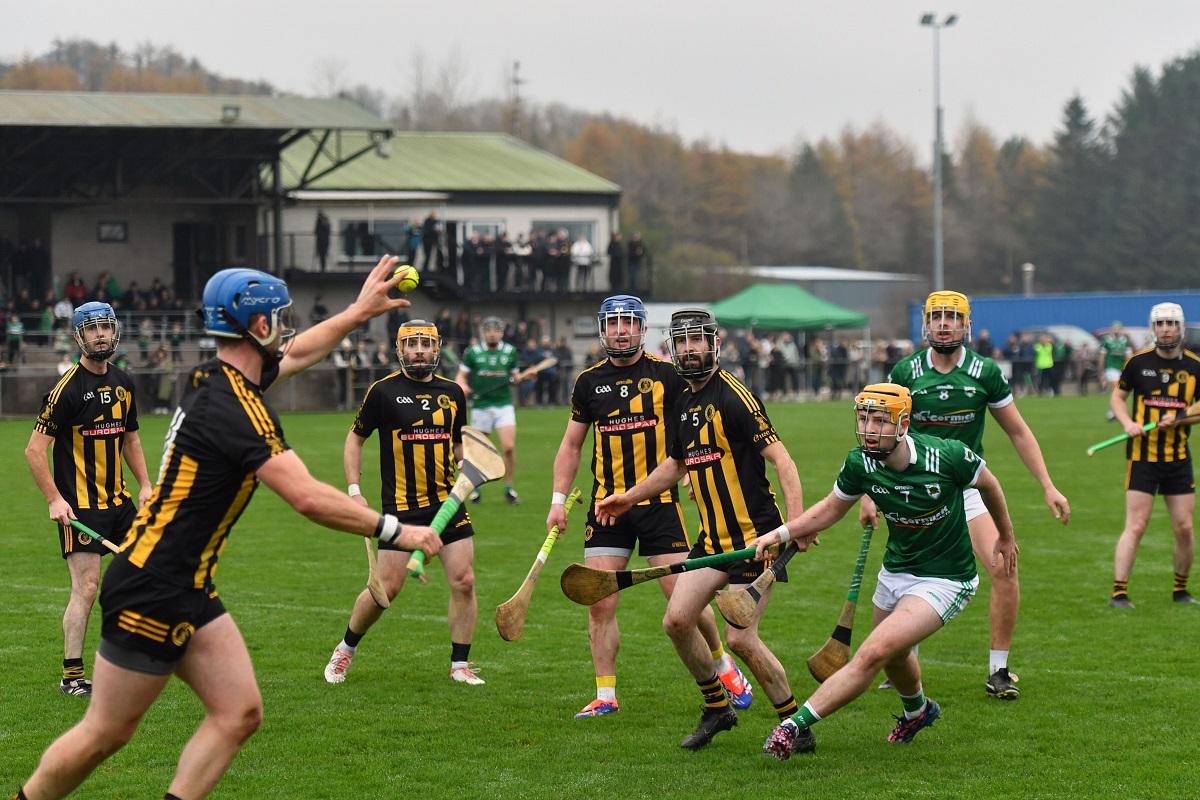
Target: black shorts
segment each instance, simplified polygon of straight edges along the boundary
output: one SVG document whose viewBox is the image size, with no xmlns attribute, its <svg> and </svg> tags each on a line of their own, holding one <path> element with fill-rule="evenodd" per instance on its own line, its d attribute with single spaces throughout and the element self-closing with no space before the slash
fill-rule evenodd
<svg viewBox="0 0 1200 800">
<path fill-rule="evenodd" d="M 137 510 L 133 502 L 129 501 L 120 505 L 101 510 L 91 509 L 74 509 L 77 520 L 119 547 L 135 518 Z M 70 554 L 84 552 L 106 555 L 112 552 L 100 541 L 68 524 L 59 526 L 60 548 L 64 559 Z"/>
<path fill-rule="evenodd" d="M 1126 490 L 1144 492 L 1149 494 L 1176 495 L 1195 494 L 1195 484 L 1192 463 L 1190 459 L 1170 462 L 1154 462 L 1132 461 L 1128 462 L 1126 481 Z"/>
<path fill-rule="evenodd" d="M 684 524 L 681 508 L 678 503 L 654 503 L 646 505 L 637 505 L 621 516 L 610 526 L 599 526 L 596 520 L 593 503 L 589 508 L 584 537 L 585 557 L 606 556 L 631 556 L 636 544 L 640 557 L 647 558 L 654 556 L 686 553 L 690 548 Z"/>
<path fill-rule="evenodd" d="M 460 506 L 450 520 L 441 536 L 443 544 L 448 544 L 464 539 L 472 537 L 474 533 L 472 524 L 465 506 Z M 440 505 L 432 505 L 426 508 L 412 509 L 400 512 L 393 508 L 385 508 L 385 513 L 394 515 L 403 524 L 427 526 L 432 522 L 440 509 Z M 402 551 L 397 545 L 379 542 L 379 549 L 385 550 Z"/>
<path fill-rule="evenodd" d="M 738 560 L 726 565 L 711 568 L 726 572 L 729 577 L 729 584 L 746 585 L 753 583 L 766 570 L 766 563 L 761 561 L 746 560 Z M 705 551 L 703 543 L 697 543 L 688 554 L 689 559 L 713 555 Z M 787 582 L 787 576 L 786 569 L 780 571 L 777 582 Z"/>
<path fill-rule="evenodd" d="M 169 674 L 184 656 L 191 637 L 201 627 L 227 612 L 215 588 L 201 589 L 179 587 L 129 563 L 126 557 L 114 559 L 103 579 L 100 595 L 102 613 L 101 652 L 107 659 L 127 669 L 153 674 Z"/>
</svg>

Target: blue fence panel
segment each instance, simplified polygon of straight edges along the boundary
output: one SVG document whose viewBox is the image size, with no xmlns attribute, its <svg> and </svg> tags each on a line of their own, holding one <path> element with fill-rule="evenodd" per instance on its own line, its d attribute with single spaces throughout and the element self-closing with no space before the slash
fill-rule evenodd
<svg viewBox="0 0 1200 800">
<path fill-rule="evenodd" d="M 976 334 L 987 328 L 994 342 L 1002 343 L 1009 334 L 1019 329 L 1049 325 L 1076 325 L 1090 332 L 1107 327 L 1118 320 L 1127 326 L 1147 326 L 1151 306 L 1163 302 L 1175 302 L 1182 306 L 1186 321 L 1200 323 L 1200 291 L 1182 290 L 1153 292 L 1036 295 L 1032 297 L 1010 296 L 970 297 L 973 327 Z M 915 342 L 921 339 L 923 303 L 910 303 L 910 336 Z"/>
</svg>

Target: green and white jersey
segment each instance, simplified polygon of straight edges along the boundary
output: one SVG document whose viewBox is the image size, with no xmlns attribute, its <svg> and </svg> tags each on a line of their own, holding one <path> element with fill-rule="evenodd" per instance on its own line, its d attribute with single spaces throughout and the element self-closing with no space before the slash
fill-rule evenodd
<svg viewBox="0 0 1200 800">
<path fill-rule="evenodd" d="M 1129 340 L 1124 334 L 1116 335 L 1110 333 L 1101 340 L 1100 347 L 1104 357 L 1103 366 L 1105 370 L 1113 369 L 1120 370 L 1124 367 L 1127 355 L 1130 351 L 1131 347 Z"/>
<path fill-rule="evenodd" d="M 910 388 L 913 402 L 912 430 L 962 442 L 982 457 L 985 409 L 1001 408 L 1014 401 L 1007 379 L 993 360 L 962 346 L 956 366 L 945 375 L 934 368 L 931 361 L 932 348 L 926 348 L 903 359 L 891 370 L 887 381 Z"/>
<path fill-rule="evenodd" d="M 515 347 L 506 342 L 501 342 L 495 350 L 491 350 L 483 343 L 472 345 L 465 351 L 459 369 L 468 372 L 472 406 L 476 408 L 491 408 L 513 405 L 511 390 L 508 384 L 518 367 L 518 353 Z"/>
<path fill-rule="evenodd" d="M 888 523 L 889 536 L 883 561 L 883 567 L 892 572 L 962 581 L 975 579 L 977 572 L 964 507 L 963 491 L 973 486 L 985 465 L 984 460 L 962 442 L 926 435 L 909 433 L 908 439 L 911 458 L 905 470 L 897 471 L 876 460 L 866 457 L 857 446 L 849 452 L 834 486 L 834 494 L 848 502 L 856 502 L 863 494 L 869 494 Z"/>
</svg>

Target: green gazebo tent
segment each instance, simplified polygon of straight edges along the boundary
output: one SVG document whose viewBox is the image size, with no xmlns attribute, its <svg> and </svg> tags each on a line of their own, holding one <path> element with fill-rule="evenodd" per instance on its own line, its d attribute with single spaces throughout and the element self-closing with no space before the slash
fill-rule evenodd
<svg viewBox="0 0 1200 800">
<path fill-rule="evenodd" d="M 833 328 L 867 328 L 869 324 L 868 316 L 817 297 L 797 286 L 789 284 L 756 284 L 726 299 L 712 304 L 711 309 L 721 325 L 762 330 L 792 330 L 815 331 Z"/>
</svg>

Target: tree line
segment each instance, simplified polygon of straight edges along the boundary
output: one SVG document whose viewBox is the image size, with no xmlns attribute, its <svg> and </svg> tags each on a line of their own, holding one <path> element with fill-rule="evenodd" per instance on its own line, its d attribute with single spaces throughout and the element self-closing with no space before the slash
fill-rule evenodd
<svg viewBox="0 0 1200 800">
<path fill-rule="evenodd" d="M 865 129 L 845 128 L 837 138 L 798 143 L 792 152 L 768 156 L 739 153 L 706 140 L 687 142 L 675 131 L 554 103 L 537 105 L 512 97 L 472 98 L 465 89 L 465 68 L 454 58 L 436 68 L 415 52 L 404 94 L 393 96 L 369 86 L 344 86 L 336 65 L 327 65 L 321 94 L 344 96 L 387 118 L 401 131 L 506 131 L 622 186 L 621 228 L 641 231 L 654 256 L 658 299 L 696 299 L 696 287 L 707 287 L 714 297 L 729 293 L 731 278 L 715 279 L 710 267 L 742 265 L 815 265 L 928 275 L 932 261 L 932 180 L 915 147 L 881 122 Z M 981 124 L 968 119 L 951 139 L 943 163 L 945 276 L 948 285 L 976 295 L 1019 292 L 1023 262 L 1035 263 L 1038 291 L 1084 291 L 1191 288 L 1200 256 L 1200 52 L 1168 62 L 1159 73 L 1137 67 L 1117 106 L 1098 119 L 1078 95 L 1067 99 L 1053 141 L 1039 145 L 1019 136 L 1001 141 Z M 43 56 L 0 65 L 0 88 L 26 89 L 276 94 L 270 84 L 221 78 L 171 49 L 144 45 L 131 53 L 85 41 L 58 42 Z"/>
</svg>

